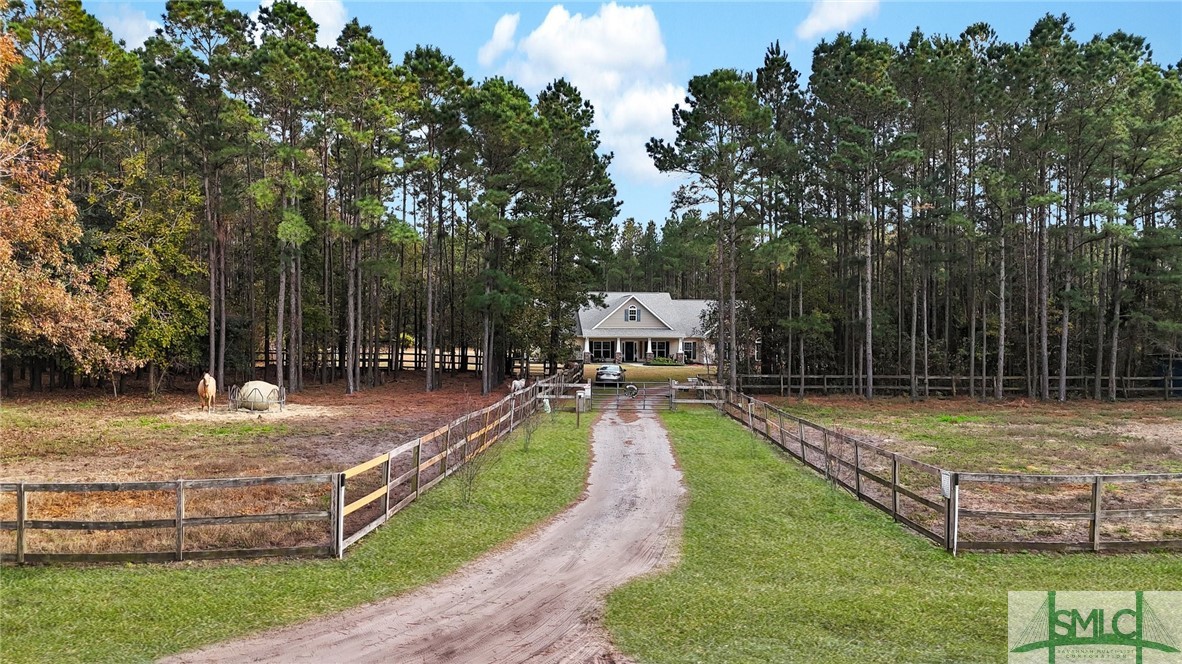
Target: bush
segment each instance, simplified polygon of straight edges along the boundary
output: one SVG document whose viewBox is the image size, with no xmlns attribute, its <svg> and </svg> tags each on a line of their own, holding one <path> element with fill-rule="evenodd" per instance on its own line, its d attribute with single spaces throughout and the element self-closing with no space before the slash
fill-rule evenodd
<svg viewBox="0 0 1182 664">
<path fill-rule="evenodd" d="M 663 357 L 654 357 L 652 360 L 645 363 L 646 366 L 680 366 L 680 363 L 671 358 Z"/>
</svg>

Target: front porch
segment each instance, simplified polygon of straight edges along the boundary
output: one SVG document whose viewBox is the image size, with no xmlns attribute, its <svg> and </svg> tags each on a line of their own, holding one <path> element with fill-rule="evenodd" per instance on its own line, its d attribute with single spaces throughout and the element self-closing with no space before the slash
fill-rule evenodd
<svg viewBox="0 0 1182 664">
<path fill-rule="evenodd" d="M 589 337 L 583 338 L 583 361 L 588 362 L 648 362 L 658 358 L 666 358 L 681 363 L 696 361 L 697 342 L 680 337 L 671 337 L 633 336 L 629 337 L 599 338 Z"/>
</svg>

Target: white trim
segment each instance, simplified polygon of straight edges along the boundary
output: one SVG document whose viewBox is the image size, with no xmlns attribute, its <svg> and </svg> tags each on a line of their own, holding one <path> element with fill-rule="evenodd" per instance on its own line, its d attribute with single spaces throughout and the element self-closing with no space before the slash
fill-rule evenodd
<svg viewBox="0 0 1182 664">
<path fill-rule="evenodd" d="M 673 327 L 660 317 L 648 307 L 633 294 L 629 294 L 623 301 L 607 314 L 595 325 L 590 329 L 597 329 L 627 304 L 634 301 L 647 311 L 670 331 L 674 331 Z M 639 331 L 645 328 L 638 328 Z"/>
</svg>

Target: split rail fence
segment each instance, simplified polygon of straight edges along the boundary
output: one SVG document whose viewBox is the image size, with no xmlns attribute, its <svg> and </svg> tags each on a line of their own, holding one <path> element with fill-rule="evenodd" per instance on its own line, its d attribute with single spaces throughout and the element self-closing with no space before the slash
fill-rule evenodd
<svg viewBox="0 0 1182 664">
<path fill-rule="evenodd" d="M 779 408 L 729 388 L 721 410 L 846 491 L 886 513 L 895 520 L 954 554 L 960 550 L 1138 551 L 1182 548 L 1182 473 L 1038 475 L 1032 474 L 958 472 L 940 468 L 792 415 Z M 1037 502 L 1056 508 L 1033 511 L 998 510 L 997 505 Z M 1138 537 L 1138 532 L 1173 533 L 1168 537 Z M 1175 524 L 1161 527 L 1162 521 Z"/>
<path fill-rule="evenodd" d="M 67 483 L 55 482 L 0 482 L 0 494 L 15 495 L 15 520 L 0 520 L 0 532 L 15 533 L 13 553 L 0 553 L 0 563 L 154 562 L 283 556 L 343 556 L 344 551 L 445 478 L 478 459 L 481 454 L 537 412 L 541 401 L 558 393 L 568 378 L 560 374 L 544 379 L 485 408 L 459 418 L 449 424 L 345 471 L 305 475 L 160 481 Z M 61 494 L 88 497 L 113 492 L 141 492 L 154 496 L 158 508 L 162 491 L 175 506 L 175 514 L 168 518 L 107 520 L 72 520 L 36 518 L 29 506 L 30 495 Z M 322 543 L 315 545 L 194 549 L 185 532 L 196 527 L 291 523 L 320 522 Z M 51 552 L 30 550 L 29 534 L 44 530 L 98 532 L 142 529 L 172 530 L 168 548 L 151 551 Z M 186 504 L 198 491 L 272 488 L 309 485 L 313 491 L 298 501 L 305 509 L 259 514 L 192 515 Z M 353 501 L 346 500 L 357 492 L 363 494 Z M 310 503 L 322 509 L 307 509 Z"/>
<path fill-rule="evenodd" d="M 860 376 L 837 374 L 780 375 L 774 374 L 745 374 L 738 376 L 740 390 L 750 394 L 778 394 L 782 396 L 804 394 L 857 394 L 864 391 L 864 383 Z M 921 375 L 916 380 L 917 394 L 931 396 L 965 396 L 973 393 L 993 396 L 997 377 L 988 377 L 984 381 L 979 377 L 940 375 L 932 375 L 925 380 Z M 1116 394 L 1123 399 L 1182 398 L 1182 377 L 1143 376 L 1139 377 L 1120 377 L 1116 379 Z M 874 380 L 874 392 L 880 395 L 906 396 L 911 394 L 911 375 L 875 375 Z M 1086 397 L 1093 395 L 1098 380 L 1093 375 L 1067 376 L 1067 390 L 1069 394 Z M 1027 376 L 1007 376 L 1002 379 L 1003 395 L 1009 397 L 1020 397 L 1028 395 L 1031 389 Z M 1102 397 L 1107 398 L 1110 382 L 1106 376 L 1099 379 Z M 1052 389 L 1056 389 L 1058 377 L 1052 375 Z"/>
</svg>

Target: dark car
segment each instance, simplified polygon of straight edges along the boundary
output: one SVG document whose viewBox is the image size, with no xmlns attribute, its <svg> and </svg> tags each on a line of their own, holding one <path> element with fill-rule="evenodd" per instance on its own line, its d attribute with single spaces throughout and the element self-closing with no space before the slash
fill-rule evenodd
<svg viewBox="0 0 1182 664">
<path fill-rule="evenodd" d="M 598 383 L 607 383 L 620 384 L 624 382 L 624 378 L 625 370 L 619 365 L 610 364 L 599 367 L 596 373 L 595 381 Z"/>
</svg>

